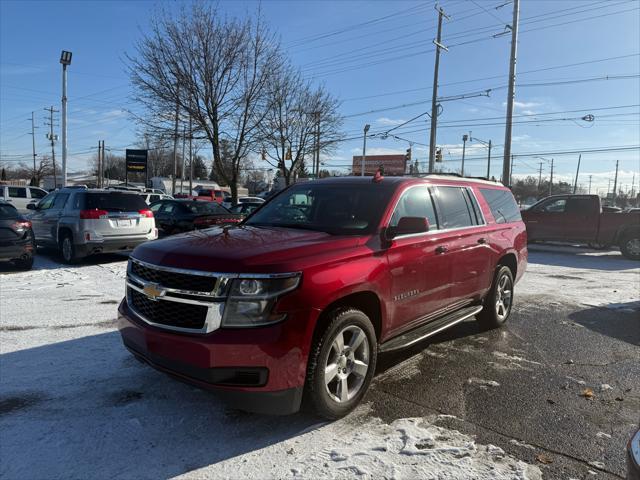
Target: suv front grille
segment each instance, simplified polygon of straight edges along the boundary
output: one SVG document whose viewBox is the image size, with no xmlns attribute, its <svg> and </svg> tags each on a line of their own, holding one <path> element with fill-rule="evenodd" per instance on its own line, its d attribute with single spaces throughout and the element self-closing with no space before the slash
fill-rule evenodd
<svg viewBox="0 0 640 480">
<path fill-rule="evenodd" d="M 127 296 L 130 307 L 146 320 L 158 324 L 168 326 L 188 329 L 199 330 L 204 327 L 209 308 L 205 306 L 165 300 L 151 300 L 144 294 L 137 291 L 130 287 L 127 287 Z"/>
<path fill-rule="evenodd" d="M 216 282 L 216 277 L 186 274 L 163 270 L 148 267 L 133 259 L 130 263 L 131 272 L 138 277 L 146 281 L 156 283 L 162 285 L 163 287 L 196 292 L 213 292 Z"/>
</svg>

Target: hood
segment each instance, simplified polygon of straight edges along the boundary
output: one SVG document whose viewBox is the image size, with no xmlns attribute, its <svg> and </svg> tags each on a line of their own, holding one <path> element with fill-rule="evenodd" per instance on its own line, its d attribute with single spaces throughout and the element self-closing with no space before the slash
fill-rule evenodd
<svg viewBox="0 0 640 480">
<path fill-rule="evenodd" d="M 159 240 L 145 243 L 137 247 L 131 255 L 135 258 L 153 264 L 179 268 L 219 272 L 239 272 L 268 273 L 300 270 L 311 264 L 337 257 L 342 249 L 346 252 L 363 242 L 363 238 L 355 236 L 333 236 L 326 233 L 299 229 L 243 226 L 226 228 L 218 227 L 202 230 L 193 231 Z"/>
</svg>

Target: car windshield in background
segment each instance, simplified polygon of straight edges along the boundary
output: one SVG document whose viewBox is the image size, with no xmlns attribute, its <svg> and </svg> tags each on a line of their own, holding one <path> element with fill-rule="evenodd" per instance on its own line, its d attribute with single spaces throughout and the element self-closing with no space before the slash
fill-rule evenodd
<svg viewBox="0 0 640 480">
<path fill-rule="evenodd" d="M 143 198 L 139 194 L 116 192 L 88 192 L 83 195 L 81 209 L 91 210 L 96 209 L 110 211 L 117 211 L 136 212 L 147 209 L 149 209 Z"/>
<path fill-rule="evenodd" d="M 20 215 L 19 214 L 16 208 L 11 205 L 5 204 L 0 204 L 0 219 L 11 219 L 16 218 Z"/>
<path fill-rule="evenodd" d="M 321 231 L 337 235 L 356 235 L 373 233 L 379 223 L 384 209 L 389 201 L 393 188 L 391 184 L 348 184 L 342 185 L 302 185 L 289 188 L 265 205 L 245 222 L 245 225 L 296 228 Z"/>
<path fill-rule="evenodd" d="M 191 201 L 189 202 L 184 202 L 184 204 L 192 213 L 199 214 L 226 214 L 230 212 L 220 205 L 216 203 L 210 202 L 203 202 Z"/>
</svg>

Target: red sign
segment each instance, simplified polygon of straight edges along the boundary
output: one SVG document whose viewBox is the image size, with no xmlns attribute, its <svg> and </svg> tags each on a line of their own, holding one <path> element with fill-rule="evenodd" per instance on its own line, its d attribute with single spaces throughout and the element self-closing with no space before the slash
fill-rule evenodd
<svg viewBox="0 0 640 480">
<path fill-rule="evenodd" d="M 404 154 L 395 154 L 391 155 L 366 155 L 365 160 L 365 175 L 374 175 L 380 166 L 384 166 L 384 174 L 388 176 L 399 175 L 397 176 L 404 175 L 406 171 L 406 164 L 407 160 Z M 354 175 L 361 175 L 362 163 L 362 156 L 353 156 L 352 173 Z"/>
</svg>

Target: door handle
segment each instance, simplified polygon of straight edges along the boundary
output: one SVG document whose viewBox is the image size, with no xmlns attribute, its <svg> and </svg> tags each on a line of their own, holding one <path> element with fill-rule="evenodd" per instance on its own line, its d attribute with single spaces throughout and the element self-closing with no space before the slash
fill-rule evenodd
<svg viewBox="0 0 640 480">
<path fill-rule="evenodd" d="M 479 244 L 483 244 L 483 245 L 487 243 L 487 242 L 486 238 L 482 237 L 477 240 L 478 245 Z"/>
<path fill-rule="evenodd" d="M 438 254 L 442 254 L 447 252 L 448 250 L 447 246 L 442 245 L 437 247 L 436 246 L 435 253 Z"/>
</svg>

